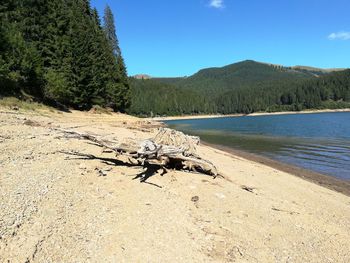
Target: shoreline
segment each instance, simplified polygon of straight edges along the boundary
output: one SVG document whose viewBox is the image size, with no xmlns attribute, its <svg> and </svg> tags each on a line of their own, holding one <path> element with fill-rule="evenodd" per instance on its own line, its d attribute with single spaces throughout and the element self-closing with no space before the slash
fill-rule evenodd
<svg viewBox="0 0 350 263">
<path fill-rule="evenodd" d="M 343 194 L 350 197 L 350 181 L 336 178 L 329 175 L 322 174 L 311 170 L 306 169 L 290 164 L 284 163 L 280 161 L 274 160 L 267 157 L 255 154 L 225 146 L 209 143 L 205 141 L 201 141 L 202 145 L 218 150 L 222 151 L 230 155 L 240 157 L 249 161 L 256 163 L 262 164 L 275 169 L 292 175 L 303 179 L 310 182 L 327 188 Z"/>
<path fill-rule="evenodd" d="M 320 173 L 293 165 L 294 164 L 289 164 L 266 157 L 261 155 L 250 153 L 249 152 L 218 144 L 211 143 L 201 139 L 201 144 L 205 146 L 209 147 L 215 150 L 219 150 L 234 157 L 235 156 L 240 157 L 249 161 L 256 163 L 262 164 L 275 169 L 292 175 L 303 179 L 307 181 L 326 188 L 343 194 L 350 197 L 350 180 L 345 180 L 339 179 L 330 175 Z M 282 112 L 269 114 L 261 113 L 257 113 L 245 116 L 277 115 L 288 114 L 306 114 L 310 113 L 333 112 L 350 112 L 350 109 L 343 109 L 345 110 L 321 111 L 307 111 L 295 113 L 296 112 Z M 227 117 L 231 117 L 244 116 L 242 115 L 229 115 L 222 116 L 218 115 L 217 117 L 212 117 L 202 116 L 198 119 L 213 118 Z M 181 120 L 182 118 L 178 119 Z"/>
<path fill-rule="evenodd" d="M 195 115 L 173 116 L 163 117 L 145 118 L 147 119 L 155 121 L 160 121 L 181 120 L 203 119 L 219 118 L 232 117 L 254 116 L 259 116 L 280 115 L 301 114 L 327 113 L 340 112 L 350 112 L 350 108 L 346 108 L 344 109 L 331 109 L 315 110 L 293 111 L 271 112 L 259 112 L 248 114 L 229 114 L 225 115 L 221 114 L 216 114 L 211 115 L 209 114 L 199 115 Z"/>
</svg>

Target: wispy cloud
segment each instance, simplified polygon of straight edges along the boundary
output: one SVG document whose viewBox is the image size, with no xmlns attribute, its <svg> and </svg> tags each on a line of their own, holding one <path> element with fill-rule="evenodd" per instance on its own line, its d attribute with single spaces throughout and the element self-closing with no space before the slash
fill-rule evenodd
<svg viewBox="0 0 350 263">
<path fill-rule="evenodd" d="M 336 39 L 343 40 L 350 40 L 350 32 L 340 31 L 342 32 L 331 33 L 328 37 L 329 40 L 338 40 Z"/>
<path fill-rule="evenodd" d="M 215 8 L 220 9 L 224 8 L 224 1 L 222 0 L 210 0 L 210 5 L 209 3 L 210 7 L 211 7 Z"/>
</svg>

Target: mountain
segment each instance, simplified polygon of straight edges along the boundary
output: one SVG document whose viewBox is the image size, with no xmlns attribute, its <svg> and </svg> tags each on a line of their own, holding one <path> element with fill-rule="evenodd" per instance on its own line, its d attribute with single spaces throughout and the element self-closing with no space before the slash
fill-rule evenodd
<svg viewBox="0 0 350 263">
<path fill-rule="evenodd" d="M 202 91 L 212 93 L 211 91 L 222 91 L 240 88 L 242 87 L 254 85 L 261 82 L 283 80 L 288 80 L 305 79 L 315 77 L 310 73 L 296 70 L 285 67 L 257 62 L 250 60 L 241 62 L 218 68 L 209 68 L 201 70 L 197 73 L 176 83 L 179 86 L 189 89 L 199 89 Z"/>
<path fill-rule="evenodd" d="M 313 67 L 307 66 L 301 66 L 297 65 L 290 68 L 300 71 L 305 71 L 313 73 L 319 72 L 318 73 L 322 74 L 320 75 L 325 74 L 335 72 L 347 70 L 344 68 L 334 68 L 326 69 Z"/>
<path fill-rule="evenodd" d="M 146 74 L 136 74 L 138 75 L 134 75 L 133 78 L 138 79 L 151 79 L 152 77 Z"/>
<path fill-rule="evenodd" d="M 202 69 L 195 74 L 189 77 L 177 78 L 152 78 L 155 80 L 169 84 L 173 84 L 179 87 L 192 90 L 200 90 L 205 93 L 210 94 L 215 94 L 229 90 L 258 85 L 263 82 L 289 81 L 293 81 L 318 77 L 339 69 L 330 70 L 299 66 L 291 67 L 287 67 L 279 65 L 253 61 L 251 60 L 244 61 L 232 64 L 222 67 L 217 67 Z"/>
<path fill-rule="evenodd" d="M 149 80 L 142 80 L 132 79 L 132 100 L 131 113 L 147 115 L 151 113 L 155 115 L 189 114 L 208 113 L 248 113 L 260 111 L 298 110 L 312 108 L 325 107 L 325 102 L 331 108 L 349 106 L 350 94 L 350 77 L 349 70 L 343 71 L 339 69 L 321 69 L 302 66 L 288 67 L 248 60 L 222 67 L 204 69 L 189 77 L 171 78 L 153 78 Z"/>
<path fill-rule="evenodd" d="M 312 67 L 306 66 L 294 66 L 290 69 L 296 70 L 300 72 L 304 72 L 307 73 L 312 74 L 316 77 L 317 77 L 334 72 L 342 71 L 346 70 L 343 68 L 325 69 Z"/>
</svg>

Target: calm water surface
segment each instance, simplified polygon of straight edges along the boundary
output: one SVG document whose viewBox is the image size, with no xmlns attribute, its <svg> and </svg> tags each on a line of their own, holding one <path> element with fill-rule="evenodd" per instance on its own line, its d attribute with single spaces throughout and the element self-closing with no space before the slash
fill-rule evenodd
<svg viewBox="0 0 350 263">
<path fill-rule="evenodd" d="M 266 156 L 276 160 L 295 165 L 321 173 L 337 177 L 337 178 L 350 180 L 350 112 L 340 112 L 338 113 L 298 114 L 286 115 L 254 116 L 205 119 L 167 121 L 166 123 L 170 126 L 188 133 L 201 136 L 203 140 L 208 142 L 222 145 Z"/>
</svg>

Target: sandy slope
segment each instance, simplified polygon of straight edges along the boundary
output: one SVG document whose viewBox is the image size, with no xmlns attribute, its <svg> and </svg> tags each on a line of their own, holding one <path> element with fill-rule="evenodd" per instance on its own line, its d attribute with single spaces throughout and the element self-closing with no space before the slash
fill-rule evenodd
<svg viewBox="0 0 350 263">
<path fill-rule="evenodd" d="M 147 123 L 142 123 L 138 119 L 123 115 L 94 115 L 85 113 L 37 115 L 0 112 L 0 262 L 248 262 L 350 262 L 350 198 L 346 196 L 269 167 L 240 158 L 215 149 L 203 146 L 199 150 L 201 155 L 213 161 L 225 177 L 216 179 L 201 175 L 178 172 L 172 172 L 164 176 L 156 175 L 150 178 L 147 185 L 132 178 L 143 170 L 134 167 L 118 166 L 111 163 L 114 154 L 101 152 L 101 148 L 80 140 L 63 138 L 56 132 L 50 131 L 48 127 L 57 126 L 115 137 L 122 141 L 125 137 L 150 138 L 154 132 Z M 61 151 L 76 151 L 95 155 L 96 158 L 84 159 L 66 154 Z M 41 126 L 35 127 L 28 120 L 37 121 Z M 104 170 L 107 176 L 99 176 L 99 170 Z"/>
</svg>

